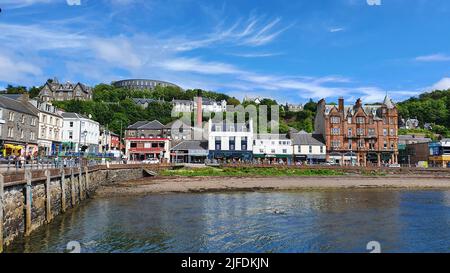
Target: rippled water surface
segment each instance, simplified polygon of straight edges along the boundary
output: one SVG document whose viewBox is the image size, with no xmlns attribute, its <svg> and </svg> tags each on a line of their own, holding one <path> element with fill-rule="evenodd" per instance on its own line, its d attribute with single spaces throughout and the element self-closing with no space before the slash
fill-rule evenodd
<svg viewBox="0 0 450 273">
<path fill-rule="evenodd" d="M 30 238 L 18 240 L 6 250 L 12 252 L 65 252 L 69 241 L 80 241 L 82 252 L 367 252 L 366 246 L 369 241 L 380 241 L 383 252 L 450 252 L 450 191 L 346 190 L 330 191 L 284 192 L 249 192 L 151 195 L 142 197 L 95 199 L 76 209 L 56 218 L 53 223 L 34 232 Z"/>
</svg>

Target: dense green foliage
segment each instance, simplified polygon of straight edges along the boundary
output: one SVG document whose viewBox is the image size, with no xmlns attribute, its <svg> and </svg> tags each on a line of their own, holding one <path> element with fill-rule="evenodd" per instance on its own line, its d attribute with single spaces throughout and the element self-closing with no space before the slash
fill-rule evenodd
<svg viewBox="0 0 450 273">
<path fill-rule="evenodd" d="M 341 171 L 328 169 L 310 169 L 288 168 L 274 168 L 272 167 L 268 168 L 246 167 L 232 167 L 218 168 L 208 167 L 206 168 L 186 168 L 175 170 L 166 170 L 162 171 L 161 175 L 170 176 L 187 176 L 191 177 L 200 176 L 227 176 L 242 177 L 249 176 L 253 177 L 258 176 L 335 176 L 345 174 Z"/>
<path fill-rule="evenodd" d="M 423 93 L 417 97 L 413 97 L 405 101 L 398 103 L 399 114 L 400 118 L 415 118 L 419 120 L 421 126 L 426 123 L 433 123 L 433 132 L 439 134 L 449 137 L 450 135 L 450 90 L 438 90 L 428 93 Z"/>
<path fill-rule="evenodd" d="M 16 86 L 8 85 L 6 88 L 6 94 L 23 94 L 28 92 L 31 99 L 32 98 L 36 97 L 39 95 L 40 89 L 43 87 L 31 87 L 28 89 L 24 86 Z"/>
<path fill-rule="evenodd" d="M 281 115 L 281 118 L 286 125 L 290 127 L 294 128 L 298 130 L 303 130 L 310 133 L 314 131 L 314 120 L 316 113 L 317 104 L 310 98 L 309 102 L 304 105 L 303 111 L 297 112 L 284 111 Z"/>
<path fill-rule="evenodd" d="M 223 94 L 210 91 L 198 90 L 199 89 L 185 91 L 176 87 L 157 87 L 153 90 L 132 90 L 121 88 L 117 88 L 111 85 L 103 84 L 99 84 L 93 88 L 93 101 L 78 101 L 74 100 L 58 102 L 54 102 L 55 106 L 63 109 L 69 112 L 75 112 L 87 115 L 91 115 L 93 119 L 117 133 L 121 133 L 126 127 L 140 120 L 158 120 L 164 124 L 171 122 L 174 118 L 171 116 L 172 108 L 171 102 L 173 99 L 182 100 L 192 100 L 200 91 L 203 97 L 213 99 L 218 101 L 225 100 L 232 105 L 240 102 L 234 98 Z M 144 109 L 134 103 L 132 98 L 146 98 L 158 100 L 159 101 L 150 103 L 148 108 Z"/>
</svg>

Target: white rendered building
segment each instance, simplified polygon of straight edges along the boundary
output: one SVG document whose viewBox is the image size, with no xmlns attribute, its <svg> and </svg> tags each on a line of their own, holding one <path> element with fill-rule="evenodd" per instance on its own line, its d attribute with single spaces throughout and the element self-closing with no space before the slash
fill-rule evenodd
<svg viewBox="0 0 450 273">
<path fill-rule="evenodd" d="M 277 161 L 275 162 L 281 161 L 290 163 L 292 159 L 293 153 L 293 148 L 291 140 L 286 137 L 286 135 L 274 134 L 258 134 L 254 136 L 253 144 L 253 152 L 254 158 L 266 159 L 270 161 Z"/>
<path fill-rule="evenodd" d="M 63 119 L 63 147 L 65 151 L 70 152 L 74 152 L 76 153 L 80 151 L 87 153 L 98 153 L 99 149 L 99 138 L 100 132 L 99 127 L 99 123 L 95 121 L 76 113 L 62 113 Z"/>
<path fill-rule="evenodd" d="M 214 123 L 209 119 L 208 130 L 209 135 L 208 138 L 209 159 L 222 159 L 226 160 L 230 159 L 239 160 L 250 160 L 254 157 L 252 155 L 253 147 L 253 123 L 251 119 L 246 123 Z"/>
</svg>

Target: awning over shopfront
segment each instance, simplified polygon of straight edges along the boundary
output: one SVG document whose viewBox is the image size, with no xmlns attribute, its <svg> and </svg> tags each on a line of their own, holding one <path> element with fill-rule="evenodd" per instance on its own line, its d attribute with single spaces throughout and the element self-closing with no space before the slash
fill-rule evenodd
<svg viewBox="0 0 450 273">
<path fill-rule="evenodd" d="M 22 150 L 24 150 L 24 146 L 11 144 L 4 144 L 3 149 L 3 156 L 5 157 L 10 155 L 14 155 L 18 156 L 20 155 Z"/>
<path fill-rule="evenodd" d="M 252 152 L 248 151 L 210 151 L 209 153 L 209 157 L 212 158 L 220 159 L 221 158 L 240 158 L 246 160 L 251 160 L 253 156 Z"/>
<path fill-rule="evenodd" d="M 281 159 L 292 158 L 292 155 L 284 154 L 254 154 L 253 157 L 256 158 L 276 158 Z"/>
</svg>

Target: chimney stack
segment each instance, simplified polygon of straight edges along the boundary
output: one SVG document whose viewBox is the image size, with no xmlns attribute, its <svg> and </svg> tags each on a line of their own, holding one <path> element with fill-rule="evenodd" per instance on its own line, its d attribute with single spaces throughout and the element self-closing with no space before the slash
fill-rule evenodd
<svg viewBox="0 0 450 273">
<path fill-rule="evenodd" d="M 343 97 L 339 97 L 338 102 L 338 108 L 339 112 L 343 112 L 344 110 L 344 99 Z"/>
<path fill-rule="evenodd" d="M 201 128 L 203 127 L 202 122 L 202 94 L 200 90 L 199 90 L 197 94 L 197 122 L 196 126 L 199 128 Z"/>
</svg>

